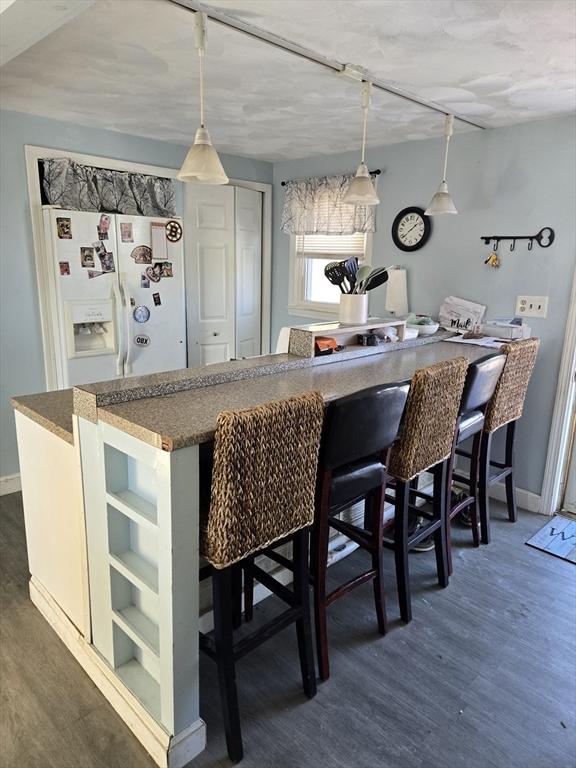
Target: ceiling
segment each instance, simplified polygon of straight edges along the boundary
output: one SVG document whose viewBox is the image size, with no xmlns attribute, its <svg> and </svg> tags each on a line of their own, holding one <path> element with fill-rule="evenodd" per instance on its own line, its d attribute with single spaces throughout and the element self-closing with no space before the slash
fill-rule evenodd
<svg viewBox="0 0 576 768">
<path fill-rule="evenodd" d="M 342 63 L 362 65 L 373 75 L 495 127 L 567 113 L 575 108 L 576 17 L 574 0 L 227 0 L 212 0 L 210 5 Z M 2 108 L 184 144 L 191 143 L 198 121 L 198 82 L 191 13 L 165 0 L 101 0 L 2 67 Z M 207 61 L 207 123 L 218 150 L 273 161 L 346 151 L 357 148 L 361 137 L 360 89 L 356 83 L 345 81 L 328 70 L 209 21 Z M 374 90 L 368 132 L 368 144 L 373 146 L 440 135 L 443 129 L 443 116 Z M 475 130 L 457 122 L 456 131 Z"/>
</svg>

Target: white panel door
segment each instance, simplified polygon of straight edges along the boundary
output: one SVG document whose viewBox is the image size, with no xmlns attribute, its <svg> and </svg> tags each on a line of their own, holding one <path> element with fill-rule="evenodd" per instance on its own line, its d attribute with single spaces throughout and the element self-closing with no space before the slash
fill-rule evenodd
<svg viewBox="0 0 576 768">
<path fill-rule="evenodd" d="M 185 196 L 186 250 L 186 295 L 188 338 L 188 365 L 192 366 L 226 361 L 236 356 L 235 340 L 234 209 L 234 188 L 230 186 L 200 186 L 189 184 L 184 186 Z"/>
<path fill-rule="evenodd" d="M 183 239 L 173 244 L 166 239 L 163 228 L 170 219 L 159 217 L 116 215 L 117 243 L 120 280 L 124 303 L 124 326 L 126 333 L 126 352 L 125 375 L 143 375 L 186 367 L 186 325 L 183 252 Z M 158 229 L 159 236 L 154 248 L 151 236 L 152 223 L 161 225 Z"/>
<path fill-rule="evenodd" d="M 236 241 L 235 245 L 236 257 L 236 357 L 249 357 L 259 355 L 261 351 L 261 268 L 262 246 L 262 194 L 254 190 L 237 187 L 235 191 L 236 198 L 235 221 Z"/>
</svg>

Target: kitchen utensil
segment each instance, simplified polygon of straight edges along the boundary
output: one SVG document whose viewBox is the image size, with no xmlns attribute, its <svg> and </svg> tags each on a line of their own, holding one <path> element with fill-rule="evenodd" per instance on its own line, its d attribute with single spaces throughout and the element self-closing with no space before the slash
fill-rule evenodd
<svg viewBox="0 0 576 768">
<path fill-rule="evenodd" d="M 363 291 L 367 292 L 383 284 L 387 281 L 389 276 L 386 268 L 381 268 L 383 269 L 373 271 L 370 275 L 365 282 L 363 286 Z"/>
<path fill-rule="evenodd" d="M 357 258 L 354 256 L 341 263 L 346 273 L 347 277 L 350 287 L 349 293 L 353 293 L 356 282 L 356 277 L 358 269 L 358 263 Z"/>
<path fill-rule="evenodd" d="M 356 283 L 354 293 L 358 294 L 362 292 L 361 288 L 363 283 L 366 279 L 372 272 L 372 268 L 367 265 L 363 265 L 357 270 L 356 277 Z"/>
<path fill-rule="evenodd" d="M 324 273 L 329 282 L 340 287 L 341 293 L 346 293 L 345 286 L 345 282 L 347 274 L 341 263 L 335 262 L 331 262 L 324 268 Z"/>
</svg>

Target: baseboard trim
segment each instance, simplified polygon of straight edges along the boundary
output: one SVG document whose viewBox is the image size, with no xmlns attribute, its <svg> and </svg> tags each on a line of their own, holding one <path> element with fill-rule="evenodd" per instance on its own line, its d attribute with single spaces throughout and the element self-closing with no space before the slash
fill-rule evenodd
<svg viewBox="0 0 576 768">
<path fill-rule="evenodd" d="M 0 477 L 0 496 L 6 495 L 17 492 L 21 491 L 21 483 L 20 474 L 18 473 Z"/>
<path fill-rule="evenodd" d="M 535 493 L 522 488 L 515 487 L 516 501 L 518 507 L 527 511 L 544 515 L 549 516 L 554 513 L 544 512 L 541 508 L 541 496 Z M 499 501 L 505 502 L 506 498 L 505 483 L 499 482 L 491 486 L 489 492 L 489 497 Z M 467 478 L 467 472 L 459 470 L 459 474 Z M 455 482 L 454 485 L 460 487 L 465 487 L 459 482 Z"/>
<path fill-rule="evenodd" d="M 522 509 L 532 512 L 545 514 L 541 509 L 541 496 L 528 490 L 517 487 L 515 489 L 517 506 Z M 505 483 L 495 483 L 490 490 L 490 497 L 500 501 L 506 501 Z"/>
<path fill-rule="evenodd" d="M 67 617 L 42 584 L 32 577 L 29 583 L 30 598 L 34 604 L 116 712 L 123 720 L 160 768 L 183 768 L 206 747 L 206 730 L 204 722 L 200 719 L 178 734 L 172 736 L 151 716 L 102 659 L 92 645 L 88 644 L 83 636 Z"/>
</svg>

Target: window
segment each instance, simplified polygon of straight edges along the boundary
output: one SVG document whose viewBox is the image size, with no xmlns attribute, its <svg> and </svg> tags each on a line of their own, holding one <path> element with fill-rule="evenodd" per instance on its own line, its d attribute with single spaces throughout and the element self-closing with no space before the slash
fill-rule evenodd
<svg viewBox="0 0 576 768">
<path fill-rule="evenodd" d="M 355 233 L 348 235 L 295 235 L 291 236 L 290 271 L 290 297 L 289 310 L 294 314 L 313 315 L 337 315 L 340 292 L 339 287 L 330 283 L 324 275 L 324 266 L 333 261 L 342 261 L 355 255 L 360 263 L 370 263 L 372 235 L 363 233 Z"/>
</svg>

